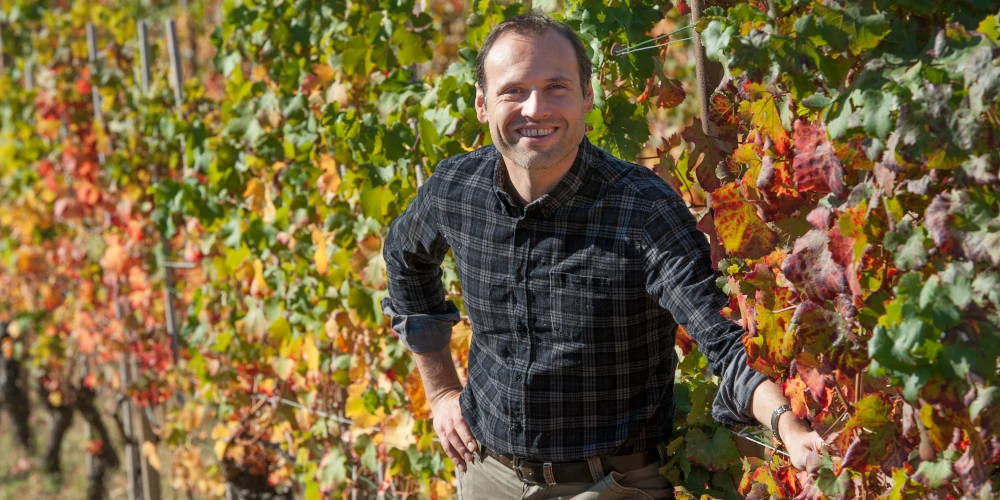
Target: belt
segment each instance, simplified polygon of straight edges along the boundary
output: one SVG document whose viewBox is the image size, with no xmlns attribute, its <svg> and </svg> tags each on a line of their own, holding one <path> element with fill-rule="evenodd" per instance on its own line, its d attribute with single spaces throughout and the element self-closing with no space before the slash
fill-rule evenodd
<svg viewBox="0 0 1000 500">
<path fill-rule="evenodd" d="M 482 452 L 514 471 L 522 482 L 532 484 L 581 483 L 595 483 L 595 478 L 587 461 L 563 462 L 540 462 L 528 460 L 524 457 L 520 457 L 499 453 L 479 443 Z M 625 472 L 646 466 L 659 460 L 659 453 L 654 449 L 628 455 L 599 457 L 604 474 L 611 471 L 620 472 Z"/>
</svg>

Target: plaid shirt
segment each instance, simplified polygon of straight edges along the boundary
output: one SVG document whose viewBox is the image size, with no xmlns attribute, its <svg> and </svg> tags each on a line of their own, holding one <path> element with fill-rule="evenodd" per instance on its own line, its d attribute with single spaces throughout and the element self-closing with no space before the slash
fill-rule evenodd
<svg viewBox="0 0 1000 500">
<path fill-rule="evenodd" d="M 506 172 L 499 153 L 492 145 L 442 161 L 401 217 L 392 223 L 384 249 L 390 295 L 381 305 L 405 345 L 416 353 L 437 351 L 449 344 L 452 325 L 460 319 L 456 306 L 444 297 L 440 265 L 449 247 L 453 250 L 473 331 L 469 356 L 469 377 L 460 399 L 463 414 L 477 439 L 498 452 L 552 461 L 581 460 L 591 456 L 627 454 L 654 447 L 671 435 L 674 414 L 673 385 L 677 359 L 674 348 L 677 325 L 682 324 L 708 357 L 710 370 L 722 379 L 712 413 L 716 419 L 730 424 L 754 422 L 750 409 L 752 392 L 765 377 L 748 367 L 739 328 L 718 313 L 729 301 L 716 284 L 707 242 L 681 198 L 651 170 L 617 159 L 584 139 L 572 167 L 552 191 L 521 209 L 503 188 Z"/>
</svg>

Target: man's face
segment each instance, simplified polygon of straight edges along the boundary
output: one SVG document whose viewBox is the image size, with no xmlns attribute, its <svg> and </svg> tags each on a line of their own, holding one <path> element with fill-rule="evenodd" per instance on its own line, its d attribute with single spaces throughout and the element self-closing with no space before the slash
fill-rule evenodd
<svg viewBox="0 0 1000 500">
<path fill-rule="evenodd" d="M 541 36 L 523 35 L 513 32 L 506 33 L 496 40 L 483 65 L 487 88 L 485 94 L 478 88 L 476 102 L 477 115 L 481 123 L 489 123 L 492 139 L 508 165 L 530 170 L 540 170 L 571 165 L 575 159 L 578 147 L 585 133 L 585 117 L 592 107 L 593 95 L 589 82 L 580 82 L 580 75 L 575 53 L 569 41 L 555 31 L 550 30 Z M 583 88 L 588 91 L 585 98 Z"/>
</svg>

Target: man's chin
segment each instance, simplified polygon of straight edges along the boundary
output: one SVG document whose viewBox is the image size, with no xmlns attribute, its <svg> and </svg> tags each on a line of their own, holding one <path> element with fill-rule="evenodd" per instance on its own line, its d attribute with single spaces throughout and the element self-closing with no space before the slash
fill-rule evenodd
<svg viewBox="0 0 1000 500">
<path fill-rule="evenodd" d="M 555 166 L 556 160 L 552 154 L 532 152 L 527 153 L 522 150 L 516 150 L 509 154 L 504 155 L 510 157 L 517 167 L 531 171 L 539 171 L 551 169 Z"/>
</svg>

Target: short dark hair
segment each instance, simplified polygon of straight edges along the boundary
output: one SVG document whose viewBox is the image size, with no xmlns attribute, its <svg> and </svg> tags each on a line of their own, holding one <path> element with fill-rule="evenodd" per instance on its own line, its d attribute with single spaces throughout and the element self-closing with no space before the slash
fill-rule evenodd
<svg viewBox="0 0 1000 500">
<path fill-rule="evenodd" d="M 585 97 L 592 72 L 592 64 L 579 37 L 569 26 L 546 15 L 537 10 L 529 13 L 520 15 L 504 21 L 492 28 L 487 36 L 477 57 L 476 72 L 476 82 L 485 96 L 487 89 L 485 71 L 485 60 L 493 45 L 499 37 L 508 32 L 513 32 L 523 35 L 541 36 L 548 30 L 553 30 L 568 40 L 573 48 L 578 62 L 581 86 Z"/>
</svg>

